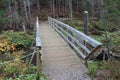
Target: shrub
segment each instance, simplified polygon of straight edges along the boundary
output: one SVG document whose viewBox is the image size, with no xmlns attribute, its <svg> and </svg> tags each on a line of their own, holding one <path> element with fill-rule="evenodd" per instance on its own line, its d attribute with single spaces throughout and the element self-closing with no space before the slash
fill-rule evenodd
<svg viewBox="0 0 120 80">
<path fill-rule="evenodd" d="M 3 68 L 4 75 L 10 77 L 17 73 L 18 71 L 18 67 L 17 69 L 18 65 L 19 64 L 10 63 L 9 64 L 5 64 L 2 66 Z"/>
<path fill-rule="evenodd" d="M 4 33 L 4 38 L 8 39 L 10 45 L 11 44 L 15 44 L 17 46 L 21 45 L 22 46 L 25 48 L 31 47 L 30 46 L 31 44 L 33 39 L 33 35 L 30 35 L 23 32 L 15 32 L 11 31 L 2 32 Z"/>
<path fill-rule="evenodd" d="M 119 47 L 120 43 L 120 34 L 119 36 L 120 32 L 120 31 L 115 31 L 117 32 L 109 33 L 108 34 L 109 43 L 110 49 L 111 51 L 120 55 L 120 50 L 119 52 L 120 45 Z M 106 35 L 100 35 L 102 36 L 95 36 L 95 39 L 103 43 L 104 47 L 106 43 L 105 36 Z"/>
<path fill-rule="evenodd" d="M 16 74 L 17 68 L 16 66 L 8 66 L 10 67 L 6 66 L 5 67 L 3 70 L 5 74 L 5 75 L 12 76 L 14 75 L 15 72 Z"/>
</svg>

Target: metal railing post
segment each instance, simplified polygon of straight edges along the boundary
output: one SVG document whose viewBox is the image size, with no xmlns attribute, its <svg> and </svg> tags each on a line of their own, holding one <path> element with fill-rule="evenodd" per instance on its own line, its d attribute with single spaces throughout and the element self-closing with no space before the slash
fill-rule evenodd
<svg viewBox="0 0 120 80">
<path fill-rule="evenodd" d="M 37 75 L 36 80 L 40 80 L 40 76 L 41 68 L 40 70 L 41 66 L 41 54 L 40 53 L 41 47 L 36 47 L 36 58 L 37 70 Z"/>
</svg>

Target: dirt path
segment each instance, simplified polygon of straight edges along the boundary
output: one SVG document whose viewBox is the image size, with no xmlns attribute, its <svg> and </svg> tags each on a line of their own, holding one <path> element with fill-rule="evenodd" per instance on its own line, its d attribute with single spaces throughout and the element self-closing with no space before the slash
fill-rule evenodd
<svg viewBox="0 0 120 80">
<path fill-rule="evenodd" d="M 42 43 L 42 49 L 43 51 L 42 58 L 43 72 L 45 73 L 48 80 L 91 80 L 89 76 L 87 75 L 87 71 L 86 67 L 82 64 L 82 60 L 79 59 L 75 54 L 63 40 L 53 29 L 47 22 L 41 23 L 40 22 L 40 27 Z"/>
</svg>

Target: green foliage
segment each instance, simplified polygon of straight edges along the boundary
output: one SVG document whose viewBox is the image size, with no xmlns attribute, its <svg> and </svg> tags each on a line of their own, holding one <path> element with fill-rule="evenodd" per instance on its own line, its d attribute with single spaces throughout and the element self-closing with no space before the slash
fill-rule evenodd
<svg viewBox="0 0 120 80">
<path fill-rule="evenodd" d="M 96 62 L 92 61 L 88 64 L 89 68 L 88 66 L 89 74 L 89 75 L 94 76 L 95 76 L 97 69 L 98 71 L 99 66 L 99 62 Z"/>
<path fill-rule="evenodd" d="M 19 77 L 13 80 L 36 80 L 36 74 L 28 74 L 26 75 L 22 74 L 20 75 L 19 76 Z"/>
<path fill-rule="evenodd" d="M 108 70 L 111 72 L 111 76 L 108 77 L 108 79 L 119 80 L 120 80 L 120 65 L 119 61 L 115 60 L 117 61 L 111 61 L 103 62 L 105 63 L 101 65 L 106 67 L 104 68 Z"/>
<path fill-rule="evenodd" d="M 2 65 L 2 73 L 0 74 L 4 73 L 4 79 L 1 80 L 12 80 L 10 79 L 14 80 L 36 80 L 37 75 L 36 74 L 36 66 L 32 65 L 26 66 L 22 67 L 24 66 L 21 66 L 21 60 L 17 60 L 19 61 L 11 62 L 12 63 Z M 45 75 L 41 73 L 38 75 L 40 76 L 40 80 L 46 80 Z M 15 74 L 17 75 L 14 75 Z M 13 78 L 14 76 L 14 79 Z"/>
<path fill-rule="evenodd" d="M 120 26 L 118 25 L 120 21 L 120 8 L 119 10 L 120 5 L 118 4 L 120 4 L 120 0 L 106 0 L 105 3 L 106 3 L 105 8 L 106 11 L 107 9 L 107 14 L 105 16 L 108 21 L 111 22 L 116 23 L 114 24 L 117 28 L 119 26 L 120 29 Z"/>
<path fill-rule="evenodd" d="M 101 77 L 102 79 L 103 80 L 120 80 L 120 75 L 119 77 L 120 73 L 120 65 L 119 61 L 115 60 L 111 61 L 110 59 L 109 61 L 99 62 L 94 61 L 90 62 L 88 66 L 89 72 L 90 75 L 94 78 L 95 77 L 99 77 L 97 78 Z"/>
<path fill-rule="evenodd" d="M 13 74 L 17 72 L 17 70 L 18 70 L 16 66 L 9 66 L 5 65 L 3 69 L 4 74 L 8 76 L 12 76 Z"/>
<path fill-rule="evenodd" d="M 119 3 L 120 4 L 120 1 L 119 0 L 116 0 L 114 1 L 114 0 L 107 0 L 105 1 L 107 4 L 105 5 L 105 9 L 107 9 L 108 10 L 108 14 L 106 15 L 107 18 L 112 21 L 112 20 L 118 19 L 118 17 L 120 17 L 119 15 L 120 15 L 120 10 L 119 10 L 119 7 L 120 7 Z M 111 5 L 112 5 L 112 6 Z M 115 16 L 116 15 L 116 16 Z M 117 15 L 118 15 L 118 16 Z M 117 17 L 116 16 L 117 16 Z M 109 17 L 109 18 L 108 17 Z"/>
<path fill-rule="evenodd" d="M 9 1 L 7 0 L 0 0 L 1 3 L 5 3 Z"/>
<path fill-rule="evenodd" d="M 10 79 L 15 80 L 36 80 L 36 74 L 28 74 L 26 75 L 22 74 L 18 76 L 18 77 L 14 79 L 10 78 L 12 79 L 6 77 L 6 78 L 3 79 L 5 80 L 12 80 Z M 45 74 L 40 74 L 40 80 L 46 80 L 46 79 L 44 75 Z"/>
<path fill-rule="evenodd" d="M 104 30 L 104 27 L 102 25 L 102 21 L 100 20 L 98 21 L 93 21 L 89 24 L 90 30 L 93 30 L 95 28 L 102 31 Z"/>
<path fill-rule="evenodd" d="M 24 75 L 22 74 L 18 76 L 19 77 L 13 80 L 36 80 L 37 75 L 35 74 L 28 74 Z M 40 74 L 40 80 L 46 80 L 45 77 L 45 75 L 44 74 Z"/>
<path fill-rule="evenodd" d="M 5 76 L 12 76 L 16 73 L 17 73 L 18 70 L 16 65 L 12 65 L 10 62 L 10 64 L 6 64 L 2 65 L 2 68 Z"/>
<path fill-rule="evenodd" d="M 9 31 L 5 31 L 4 33 L 3 31 L 4 37 L 4 38 L 8 39 L 9 43 L 9 44 L 22 45 L 26 48 L 30 47 L 31 44 L 33 39 L 33 35 L 30 35 L 23 32 L 17 32 Z"/>
<path fill-rule="evenodd" d="M 22 67 L 21 64 L 22 60 L 18 60 L 20 59 L 16 60 L 15 61 L 3 64 L 0 65 L 2 69 L 2 70 L 0 74 L 0 75 L 4 75 L 6 77 L 10 77 L 14 75 L 15 74 L 21 73 L 20 72 Z M 21 52 L 15 53 L 13 53 L 11 57 L 10 56 L 10 55 L 9 53 L 9 57 L 12 58 L 9 60 L 11 60 L 15 58 L 13 57 L 18 58 L 23 54 L 21 50 Z M 8 61 L 9 59 L 5 58 L 8 59 L 5 61 Z M 7 53 L 5 56 L 7 57 Z M 4 62 L 3 59 L 2 61 Z"/>
<path fill-rule="evenodd" d="M 92 21 L 89 25 L 89 30 L 92 31 L 95 29 L 99 30 L 100 31 L 104 31 L 104 28 L 102 20 L 97 20 L 99 21 Z M 107 29 L 107 31 L 112 32 L 116 30 L 117 29 L 114 23 L 109 21 L 106 23 Z"/>
<path fill-rule="evenodd" d="M 114 52 L 115 53 L 120 55 L 120 50 L 119 52 L 120 46 L 119 47 L 120 43 L 120 34 L 119 36 L 120 32 L 120 31 L 115 31 L 117 32 L 109 33 L 108 32 L 108 37 L 109 41 L 110 51 Z M 105 36 L 106 35 L 103 35 L 99 36 L 95 36 L 95 38 L 96 40 L 101 42 L 101 44 L 102 42 L 104 47 L 106 43 Z"/>
<path fill-rule="evenodd" d="M 16 2 L 14 1 L 16 0 L 0 0 L 1 5 L 2 4 L 4 4 L 8 3 L 8 1 L 12 3 Z"/>
<path fill-rule="evenodd" d="M 73 20 L 72 22 L 68 21 L 64 22 L 67 24 L 76 29 L 80 31 L 84 31 L 83 22 L 78 20 Z"/>
<path fill-rule="evenodd" d="M 0 9 L 0 24 L 4 24 L 5 19 L 3 19 L 3 16 L 5 12 L 3 9 Z"/>
<path fill-rule="evenodd" d="M 32 65 L 30 67 L 26 67 L 24 70 L 25 75 L 26 74 L 33 73 L 36 71 L 36 66 Z"/>
<path fill-rule="evenodd" d="M 0 9 L 0 16 L 1 18 L 4 14 L 6 12 L 2 9 Z"/>
</svg>

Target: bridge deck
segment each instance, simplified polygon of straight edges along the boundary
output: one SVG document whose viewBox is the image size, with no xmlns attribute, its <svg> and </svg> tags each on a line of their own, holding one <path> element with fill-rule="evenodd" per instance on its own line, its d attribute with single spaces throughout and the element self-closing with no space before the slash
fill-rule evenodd
<svg viewBox="0 0 120 80">
<path fill-rule="evenodd" d="M 42 58 L 43 72 L 47 75 L 45 76 L 49 79 L 47 80 L 91 80 L 89 76 L 87 74 L 87 70 L 82 62 L 83 61 L 79 59 L 75 54 L 63 40 L 53 29 L 47 22 L 41 22 L 40 25 L 41 36 L 42 42 L 42 49 L 43 51 Z"/>
</svg>

